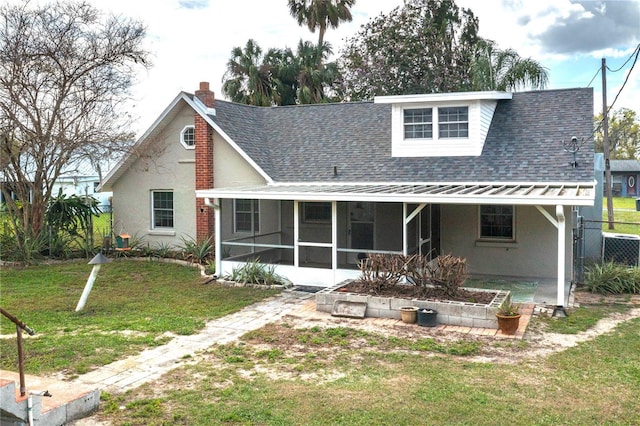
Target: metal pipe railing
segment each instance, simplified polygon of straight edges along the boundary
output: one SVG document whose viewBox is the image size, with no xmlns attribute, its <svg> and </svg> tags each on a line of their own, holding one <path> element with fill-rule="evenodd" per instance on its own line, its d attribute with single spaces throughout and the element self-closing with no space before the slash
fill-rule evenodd
<svg viewBox="0 0 640 426">
<path fill-rule="evenodd" d="M 20 382 L 20 395 L 23 396 L 26 394 L 26 390 L 24 370 L 24 356 L 22 344 L 22 330 L 25 330 L 29 335 L 33 336 L 36 332 L 16 317 L 0 307 L 0 313 L 3 315 L 15 324 L 16 324 L 17 341 L 18 357 L 18 362 Z"/>
</svg>

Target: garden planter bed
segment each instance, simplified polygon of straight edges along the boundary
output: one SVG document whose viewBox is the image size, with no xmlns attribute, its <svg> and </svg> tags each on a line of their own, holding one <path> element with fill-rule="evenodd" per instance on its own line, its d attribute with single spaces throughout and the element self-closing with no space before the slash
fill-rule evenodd
<svg viewBox="0 0 640 426">
<path fill-rule="evenodd" d="M 333 304 L 338 301 L 344 301 L 366 303 L 365 317 L 402 319 L 400 308 L 406 306 L 413 306 L 430 309 L 437 311 L 437 323 L 442 324 L 483 328 L 498 328 L 497 319 L 495 314 L 499 306 L 509 296 L 509 291 L 466 288 L 465 289 L 472 292 L 490 293 L 495 296 L 487 303 L 474 303 L 458 301 L 427 299 L 406 298 L 394 296 L 377 296 L 339 290 L 347 285 L 352 281 L 344 281 L 334 286 L 326 288 L 316 293 L 315 298 L 317 311 L 332 313 Z"/>
</svg>

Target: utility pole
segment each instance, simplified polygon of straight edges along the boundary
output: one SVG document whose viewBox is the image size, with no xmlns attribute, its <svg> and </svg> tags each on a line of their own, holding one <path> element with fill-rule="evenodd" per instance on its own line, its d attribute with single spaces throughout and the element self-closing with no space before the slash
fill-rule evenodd
<svg viewBox="0 0 640 426">
<path fill-rule="evenodd" d="M 614 230 L 614 217 L 612 195 L 610 160 L 610 156 L 608 130 L 608 119 L 606 87 L 606 58 L 602 58 L 602 66 L 601 70 L 602 78 L 603 117 L 603 121 L 602 125 L 603 129 L 603 146 L 605 166 L 605 194 L 607 198 L 608 230 Z"/>
</svg>

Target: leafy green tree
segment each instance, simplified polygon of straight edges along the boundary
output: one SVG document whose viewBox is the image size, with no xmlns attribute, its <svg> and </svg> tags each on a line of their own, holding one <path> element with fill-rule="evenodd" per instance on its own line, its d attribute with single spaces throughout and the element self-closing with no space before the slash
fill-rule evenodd
<svg viewBox="0 0 640 426">
<path fill-rule="evenodd" d="M 350 9 L 355 3 L 355 0 L 288 0 L 288 4 L 291 15 L 296 19 L 299 25 L 306 24 L 310 31 L 314 33 L 317 28 L 319 33 L 317 47 L 321 51 L 324 47 L 324 36 L 328 27 L 337 28 L 341 22 L 345 22 L 352 21 L 352 15 Z M 321 53 L 316 59 L 318 67 L 321 65 L 323 58 Z"/>
<path fill-rule="evenodd" d="M 476 52 L 474 56 L 471 70 L 472 84 L 472 89 L 480 91 L 487 90 L 514 91 L 520 88 L 529 87 L 536 89 L 544 89 L 548 83 L 548 71 L 538 62 L 530 58 L 523 58 L 513 49 L 500 50 L 492 40 L 479 39 L 476 45 Z"/>
<path fill-rule="evenodd" d="M 635 111 L 627 108 L 621 108 L 609 114 L 608 127 L 610 154 L 610 159 L 640 159 L 640 121 Z M 595 125 L 597 130 L 595 134 L 595 148 L 596 152 L 604 152 L 603 147 L 603 140 L 604 136 L 601 124 L 603 119 L 602 113 L 595 116 Z"/>
<path fill-rule="evenodd" d="M 393 10 L 387 15 L 382 15 L 369 21 L 348 43 L 341 53 L 340 65 L 344 80 L 347 98 L 351 100 L 370 99 L 377 95 L 396 95 L 420 93 L 447 92 L 468 90 L 472 88 L 471 67 L 477 41 L 478 21 L 471 10 L 458 7 L 453 0 L 407 0 L 404 5 Z"/>
<path fill-rule="evenodd" d="M 131 120 L 122 106 L 129 96 L 133 78 L 142 66 L 148 66 L 148 52 L 142 47 L 146 30 L 140 22 L 119 16 L 106 16 L 86 2 L 62 1 L 40 6 L 35 2 L 26 0 L 20 3 L 5 3 L 0 6 L 0 153 L 4 183 L 2 189 L 18 243 L 25 251 L 29 241 L 36 241 L 43 232 L 46 207 L 55 182 L 70 166 L 79 162 L 109 157 L 114 152 L 123 152 L 129 148 L 132 135 L 127 129 Z M 15 195 L 19 202 L 14 201 L 10 195 Z"/>
</svg>

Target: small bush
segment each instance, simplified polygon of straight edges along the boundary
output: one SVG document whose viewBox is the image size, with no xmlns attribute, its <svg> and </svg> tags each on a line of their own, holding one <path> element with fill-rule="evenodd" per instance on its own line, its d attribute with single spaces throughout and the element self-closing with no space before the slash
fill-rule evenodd
<svg viewBox="0 0 640 426">
<path fill-rule="evenodd" d="M 265 265 L 260 263 L 258 258 L 254 260 L 246 262 L 244 265 L 238 268 L 234 268 L 231 273 L 224 278 L 226 279 L 241 283 L 250 284 L 273 285 L 284 284 L 284 279 L 275 273 L 275 265 Z"/>
<path fill-rule="evenodd" d="M 438 256 L 435 260 L 431 260 L 429 255 L 413 255 L 407 256 L 399 255 L 372 254 L 360 262 L 359 267 L 361 272 L 359 280 L 378 292 L 385 288 L 397 285 L 404 280 L 424 290 L 430 287 L 437 287 L 443 290 L 449 297 L 455 297 L 466 279 L 466 259 L 450 255 Z"/>
<path fill-rule="evenodd" d="M 404 277 L 406 271 L 407 257 L 400 255 L 369 254 L 369 256 L 361 260 L 358 265 L 361 272 L 360 276 L 360 280 L 368 286 L 373 288 L 378 292 L 385 288 L 398 284 Z"/>
<path fill-rule="evenodd" d="M 602 264 L 595 264 L 587 268 L 585 275 L 585 286 L 588 291 L 604 295 L 624 294 L 628 293 L 635 294 L 640 294 L 640 269 L 612 262 L 607 262 Z"/>
<path fill-rule="evenodd" d="M 181 237 L 182 245 L 180 248 L 182 252 L 184 260 L 188 260 L 195 263 L 204 264 L 213 257 L 214 249 L 214 245 L 211 238 L 209 238 L 203 241 L 197 241 L 190 237 Z"/>
</svg>

